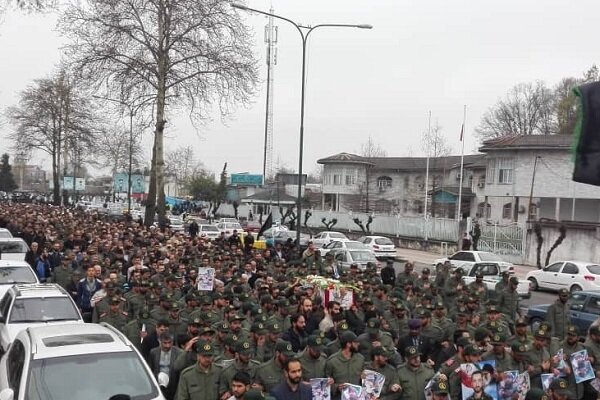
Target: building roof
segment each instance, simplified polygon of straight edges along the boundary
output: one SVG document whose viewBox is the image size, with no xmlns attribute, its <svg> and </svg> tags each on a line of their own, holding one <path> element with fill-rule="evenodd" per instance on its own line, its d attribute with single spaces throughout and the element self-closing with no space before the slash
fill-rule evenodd
<svg viewBox="0 0 600 400">
<path fill-rule="evenodd" d="M 274 203 L 295 204 L 297 198 L 286 193 L 282 189 L 278 192 L 275 188 L 275 190 L 268 190 L 262 191 L 246 197 L 241 200 L 244 203 L 249 203 L 253 202 L 260 203 Z"/>
<path fill-rule="evenodd" d="M 459 195 L 459 186 L 443 186 L 430 191 L 430 194 L 434 194 L 442 192 L 448 193 L 457 196 Z M 475 194 L 470 187 L 463 187 L 461 193 L 460 193 L 462 197 L 475 197 Z"/>
<path fill-rule="evenodd" d="M 335 155 L 317 160 L 318 164 L 351 164 L 353 163 L 371 165 L 375 170 L 389 170 L 418 171 L 425 170 L 427 165 L 427 157 L 378 157 L 368 158 L 353 154 L 347 153 L 340 153 Z M 431 170 L 453 169 L 460 166 L 461 160 L 461 155 L 454 155 L 445 157 L 429 158 L 430 163 L 429 166 Z M 484 154 L 474 154 L 472 155 L 464 155 L 464 166 L 471 168 L 485 167 Z"/>
<path fill-rule="evenodd" d="M 568 149 L 572 147 L 574 137 L 571 135 L 513 135 L 509 136 L 505 136 L 484 141 L 479 150 L 484 152 L 488 151 L 508 149 L 517 149 L 521 150 L 530 149 Z"/>
</svg>

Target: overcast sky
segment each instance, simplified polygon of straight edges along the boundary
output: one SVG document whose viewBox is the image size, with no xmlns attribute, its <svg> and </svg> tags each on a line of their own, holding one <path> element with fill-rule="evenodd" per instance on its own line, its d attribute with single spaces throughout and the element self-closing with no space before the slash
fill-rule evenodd
<svg viewBox="0 0 600 400">
<path fill-rule="evenodd" d="M 341 152 L 357 152 L 370 135 L 391 156 L 423 155 L 419 138 L 426 129 L 429 109 L 456 154 L 460 154 L 459 134 L 463 116 L 463 105 L 467 105 L 465 154 L 478 148 L 473 132 L 483 113 L 517 83 L 542 80 L 553 86 L 564 76 L 579 76 L 594 63 L 599 63 L 597 39 L 597 16 L 600 12 L 600 2 L 591 0 L 507 0 L 500 2 L 469 0 L 272 0 L 247 0 L 247 6 L 267 11 L 272 4 L 276 13 L 303 24 L 333 23 L 372 24 L 373 30 L 323 28 L 312 33 L 308 49 L 308 73 L 306 102 L 304 172 L 315 171 L 317 159 Z M 264 34 L 265 16 L 248 14 L 243 17 L 254 30 L 256 55 L 261 61 L 261 89 L 250 108 L 239 109 L 225 125 L 218 118 L 195 131 L 184 115 L 172 118 L 165 132 L 167 149 L 193 143 L 197 157 L 212 171 L 218 171 L 228 161 L 228 172 L 262 173 L 266 81 Z M 3 56 L 0 65 L 0 106 L 2 110 L 17 102 L 19 92 L 35 79 L 47 76 L 59 59 L 61 39 L 54 33 L 55 19 L 54 15 L 27 15 L 11 13 L 5 16 L 0 28 L 0 46 Z M 298 156 L 301 47 L 299 35 L 291 25 L 277 21 L 279 27 L 278 56 L 274 81 L 274 159 L 284 166 L 297 171 Z M 1 127 L 0 152 L 7 152 L 9 145 L 4 136 L 10 128 L 6 123 Z M 33 162 L 48 165 L 49 156 L 41 154 Z"/>
</svg>

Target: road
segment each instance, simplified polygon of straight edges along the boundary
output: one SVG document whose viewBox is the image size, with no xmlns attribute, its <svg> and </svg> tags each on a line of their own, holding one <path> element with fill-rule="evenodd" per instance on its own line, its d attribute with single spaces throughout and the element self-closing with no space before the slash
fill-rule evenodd
<svg viewBox="0 0 600 400">
<path fill-rule="evenodd" d="M 442 255 L 410 249 L 398 249 L 397 254 L 397 259 L 414 261 L 415 267 L 415 271 L 419 273 L 426 267 L 432 268 L 432 265 L 435 260 L 442 257 Z M 552 303 L 553 301 L 557 299 L 557 294 L 552 292 L 534 291 L 530 299 L 524 299 L 520 302 L 523 309 L 531 305 L 536 305 Z M 526 275 L 533 267 L 521 265 L 515 265 L 515 273 L 519 278 L 524 279 Z M 396 270 L 396 273 L 403 271 L 404 266 L 404 262 L 395 262 L 394 266 Z"/>
</svg>

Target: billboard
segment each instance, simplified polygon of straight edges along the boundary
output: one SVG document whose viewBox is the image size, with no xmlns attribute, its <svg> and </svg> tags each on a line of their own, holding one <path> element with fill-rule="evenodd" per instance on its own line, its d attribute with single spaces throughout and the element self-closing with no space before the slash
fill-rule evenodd
<svg viewBox="0 0 600 400">
<path fill-rule="evenodd" d="M 79 191 L 85 191 L 86 184 L 85 182 L 85 178 L 74 178 L 70 176 L 64 176 L 63 178 L 62 189 L 65 190 L 70 191 L 74 190 Z"/>
<path fill-rule="evenodd" d="M 113 177 L 113 188 L 116 193 L 128 193 L 128 173 L 116 173 Z M 131 177 L 132 187 L 131 194 L 138 194 L 145 193 L 144 176 L 140 174 L 132 174 Z"/>
<path fill-rule="evenodd" d="M 231 174 L 231 185 L 254 186 L 261 186 L 263 183 L 263 176 L 259 174 Z"/>
</svg>

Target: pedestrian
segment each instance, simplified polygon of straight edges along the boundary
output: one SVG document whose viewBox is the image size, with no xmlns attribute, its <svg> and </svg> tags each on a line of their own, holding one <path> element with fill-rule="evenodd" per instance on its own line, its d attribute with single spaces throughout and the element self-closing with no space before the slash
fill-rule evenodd
<svg viewBox="0 0 600 400">
<path fill-rule="evenodd" d="M 86 277 L 78 281 L 77 288 L 76 302 L 82 313 L 85 322 L 92 322 L 92 316 L 93 308 L 91 302 L 93 297 L 102 287 L 102 282 L 96 278 L 96 271 L 94 265 L 89 265 L 86 271 Z"/>
<path fill-rule="evenodd" d="M 393 264 L 394 264 L 394 260 L 387 260 L 386 263 L 386 267 L 382 268 L 380 273 L 382 281 L 385 285 L 395 286 L 396 274 Z"/>
<path fill-rule="evenodd" d="M 292 399 L 303 400 L 308 400 L 312 399 L 312 394 L 310 385 L 302 381 L 302 366 L 299 360 L 290 358 L 285 362 L 283 370 L 284 380 L 275 386 L 269 393 L 277 400 L 288 400 Z"/>
<path fill-rule="evenodd" d="M 325 367 L 325 373 L 327 377 L 332 379 L 332 396 L 339 397 L 342 389 L 345 384 L 361 385 L 361 375 L 364 368 L 365 359 L 358 351 L 359 342 L 357 336 L 351 331 L 345 331 L 340 335 L 339 339 L 341 350 L 331 356 L 327 361 Z"/>
<path fill-rule="evenodd" d="M 405 354 L 406 364 L 398 368 L 398 374 L 399 384 L 401 388 L 401 399 L 414 400 L 425 400 L 424 390 L 429 380 L 433 378 L 434 372 L 432 368 L 421 362 L 421 355 L 416 346 L 409 346 L 402 351 Z"/>
<path fill-rule="evenodd" d="M 558 297 L 547 309 L 546 319 L 551 329 L 551 335 L 562 340 L 566 337 L 566 332 L 567 328 L 570 323 L 569 308 L 568 304 L 569 292 L 567 289 L 560 289 Z"/>
<path fill-rule="evenodd" d="M 198 341 L 196 345 L 197 359 L 196 365 L 191 366 L 181 372 L 177 388 L 176 400 L 214 400 L 218 399 L 218 386 L 221 369 L 213 363 L 214 351 L 210 342 L 206 341 Z M 245 386 L 249 386 L 250 381 L 250 377 L 244 377 Z"/>
<path fill-rule="evenodd" d="M 461 245 L 461 250 L 464 251 L 470 251 L 471 249 L 472 242 L 470 237 L 468 233 L 466 231 L 463 235 Z"/>
</svg>

